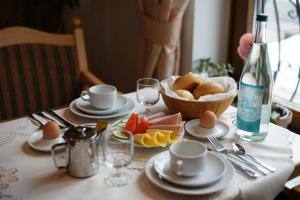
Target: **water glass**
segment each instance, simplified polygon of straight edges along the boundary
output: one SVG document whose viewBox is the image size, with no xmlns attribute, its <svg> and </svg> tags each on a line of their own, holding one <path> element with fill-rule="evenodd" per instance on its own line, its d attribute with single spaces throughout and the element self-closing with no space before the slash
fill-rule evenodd
<svg viewBox="0 0 300 200">
<path fill-rule="evenodd" d="M 159 94 L 159 89 L 160 85 L 159 80 L 152 78 L 144 78 L 137 80 L 137 84 L 136 97 L 138 102 L 146 106 L 146 110 L 145 113 L 141 113 L 147 116 L 149 116 L 151 113 L 149 107 L 156 104 L 159 100 L 160 92 Z"/>
<path fill-rule="evenodd" d="M 110 130 L 106 132 L 104 142 L 104 163 L 108 166 L 114 169 L 116 169 L 111 173 L 110 173 L 108 177 L 105 178 L 105 183 L 110 186 L 117 187 L 123 186 L 128 184 L 131 180 L 131 176 L 127 173 L 120 171 L 121 168 L 126 166 L 132 162 L 134 155 L 134 146 L 133 135 L 131 132 L 127 131 L 124 130 L 124 134 L 128 135 L 128 140 L 121 140 L 117 138 L 113 135 L 111 130 Z"/>
</svg>

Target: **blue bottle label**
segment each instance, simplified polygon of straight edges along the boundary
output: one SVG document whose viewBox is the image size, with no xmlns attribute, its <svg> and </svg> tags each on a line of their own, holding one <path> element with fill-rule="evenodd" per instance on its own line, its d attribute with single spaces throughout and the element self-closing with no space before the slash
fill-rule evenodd
<svg viewBox="0 0 300 200">
<path fill-rule="evenodd" d="M 270 119 L 271 111 L 271 104 L 264 104 L 266 105 L 262 105 L 261 118 L 261 124 L 265 124 L 269 123 Z"/>
<path fill-rule="evenodd" d="M 250 132 L 259 132 L 260 125 L 261 121 L 262 101 L 263 101 L 264 88 L 262 87 L 250 85 L 243 83 L 240 84 L 238 99 L 237 112 L 237 127 L 242 130 Z"/>
</svg>

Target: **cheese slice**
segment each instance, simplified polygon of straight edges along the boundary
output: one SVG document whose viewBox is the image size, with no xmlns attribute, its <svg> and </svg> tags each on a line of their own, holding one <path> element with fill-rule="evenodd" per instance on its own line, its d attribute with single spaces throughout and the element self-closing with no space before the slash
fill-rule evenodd
<svg viewBox="0 0 300 200">
<path fill-rule="evenodd" d="M 146 133 L 139 134 L 135 134 L 134 136 L 134 140 L 135 144 L 145 147 L 164 147 L 169 144 L 173 143 L 179 139 L 180 138 L 178 135 L 178 134 L 171 130 L 166 130 L 152 129 L 148 129 Z"/>
<path fill-rule="evenodd" d="M 134 137 L 134 142 L 139 145 L 146 147 L 150 147 L 154 146 L 154 144 L 152 140 L 152 137 L 148 134 L 144 133 L 146 134 L 135 134 Z"/>
<path fill-rule="evenodd" d="M 156 132 L 152 132 L 146 133 L 150 135 L 155 142 L 156 145 L 159 146 L 164 147 L 168 144 L 168 140 L 166 135 L 158 131 L 154 131 Z"/>
<path fill-rule="evenodd" d="M 167 130 L 155 129 L 149 129 L 148 128 L 147 133 L 155 132 L 159 132 L 165 135 L 167 142 L 167 144 L 169 144 L 173 143 L 179 139 L 180 137 L 179 138 L 178 134 L 171 130 Z"/>
</svg>

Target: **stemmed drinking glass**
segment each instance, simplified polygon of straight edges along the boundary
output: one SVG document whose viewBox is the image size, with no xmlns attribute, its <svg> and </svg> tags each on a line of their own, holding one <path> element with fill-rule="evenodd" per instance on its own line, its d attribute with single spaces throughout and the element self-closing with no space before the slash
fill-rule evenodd
<svg viewBox="0 0 300 200">
<path fill-rule="evenodd" d="M 112 168 L 115 168 L 116 170 L 109 174 L 109 176 L 105 178 L 105 183 L 110 186 L 115 186 L 117 187 L 127 185 L 131 180 L 131 176 L 127 173 L 120 171 L 121 168 L 126 166 L 132 162 L 134 155 L 134 146 L 133 135 L 131 132 L 124 130 L 124 134 L 128 135 L 128 140 L 121 140 L 117 138 L 112 134 L 112 130 L 110 129 L 106 132 L 105 136 L 104 145 L 104 161 L 106 165 Z"/>
<path fill-rule="evenodd" d="M 146 106 L 146 110 L 143 114 L 147 116 L 151 114 L 149 107 L 152 105 L 156 104 L 159 100 L 159 89 L 160 85 L 159 80 L 152 78 L 143 78 L 138 80 L 137 81 L 137 88 L 136 93 L 137 101 L 142 104 Z"/>
</svg>

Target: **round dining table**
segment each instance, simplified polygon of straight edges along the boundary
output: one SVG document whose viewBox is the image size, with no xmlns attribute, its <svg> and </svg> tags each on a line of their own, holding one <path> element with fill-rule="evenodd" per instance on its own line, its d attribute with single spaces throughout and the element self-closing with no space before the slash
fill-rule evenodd
<svg viewBox="0 0 300 200">
<path fill-rule="evenodd" d="M 239 141 L 249 153 L 265 163 L 275 168 L 276 171 L 267 175 L 256 178 L 249 178 L 235 169 L 233 177 L 225 188 L 217 192 L 198 195 L 190 195 L 171 192 L 149 181 L 145 173 L 145 168 L 149 160 L 154 156 L 164 151 L 168 151 L 168 147 L 154 148 L 144 148 L 136 147 L 135 152 L 134 161 L 129 165 L 121 169 L 130 174 L 132 178 L 131 184 L 121 187 L 112 187 L 105 184 L 104 179 L 113 170 L 100 162 L 99 170 L 96 175 L 86 178 L 75 178 L 68 175 L 65 170 L 58 170 L 55 166 L 50 153 L 37 151 L 32 148 L 28 145 L 28 138 L 39 130 L 39 126 L 27 118 L 20 118 L 0 123 L 0 134 L 6 132 L 10 132 L 16 136 L 8 142 L 0 145 L 0 199 L 32 200 L 87 199 L 92 200 L 107 199 L 129 199 L 133 200 L 150 199 L 164 200 L 205 199 L 274 199 L 284 188 L 285 183 L 290 177 L 294 170 L 298 169 L 300 165 L 300 155 L 297 151 L 300 138 L 297 134 L 273 124 L 270 124 L 269 133 L 264 141 L 255 143 Z M 230 129 L 219 141 L 226 147 L 230 147 L 232 142 L 236 141 L 234 136 L 235 126 L 233 122 L 236 115 L 236 108 L 230 106 L 219 118 L 229 125 Z M 67 107 L 55 110 L 55 112 L 73 124 L 78 125 L 88 123 L 95 123 L 98 119 L 90 119 L 76 115 Z M 136 101 L 136 92 L 122 95 L 134 102 L 134 106 L 131 112 L 140 113 L 145 107 Z M 165 105 L 161 97 L 159 102 L 150 108 L 152 112 L 161 111 L 170 112 Z M 211 149 L 211 147 L 208 141 L 202 138 L 197 138 L 185 133 L 184 138 L 199 141 Z M 130 112 L 125 115 L 112 118 L 106 120 L 112 123 L 125 117 L 129 116 Z"/>
</svg>

